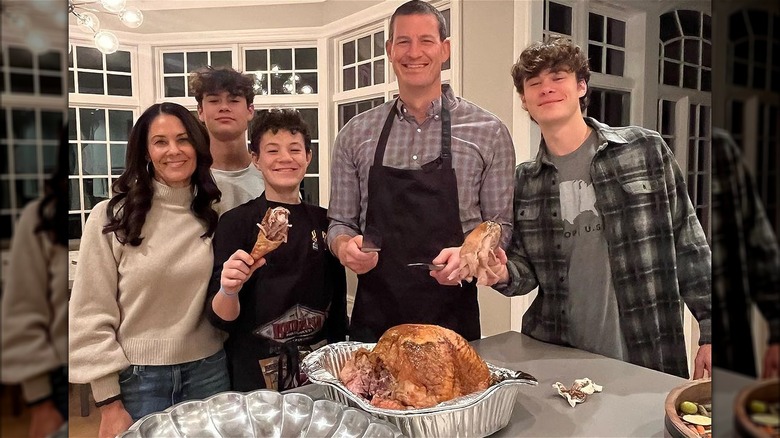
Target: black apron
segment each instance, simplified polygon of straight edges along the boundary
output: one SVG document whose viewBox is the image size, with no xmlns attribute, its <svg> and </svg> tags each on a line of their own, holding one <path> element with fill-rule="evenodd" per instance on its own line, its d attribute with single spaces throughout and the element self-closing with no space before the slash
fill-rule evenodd
<svg viewBox="0 0 780 438">
<path fill-rule="evenodd" d="M 407 267 L 407 263 L 430 262 L 444 248 L 462 245 L 464 238 L 459 213 L 459 203 L 456 174 L 452 166 L 450 114 L 442 98 L 441 118 L 442 122 L 441 157 L 418 170 L 400 169 L 382 166 L 388 137 L 397 113 L 395 102 L 385 122 L 375 153 L 374 162 L 369 171 L 366 228 L 370 227 L 378 233 L 382 242 L 377 266 L 369 272 L 358 276 L 358 284 L 350 327 L 350 340 L 374 342 L 389 328 L 402 323 L 422 323 L 439 325 L 453 330 L 470 341 L 481 338 L 476 282 L 457 286 L 442 286 L 426 270 Z"/>
</svg>

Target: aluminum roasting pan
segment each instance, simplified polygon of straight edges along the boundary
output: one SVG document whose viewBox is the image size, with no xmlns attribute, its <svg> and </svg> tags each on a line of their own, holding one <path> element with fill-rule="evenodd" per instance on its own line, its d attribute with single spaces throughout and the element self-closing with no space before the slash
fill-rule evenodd
<svg viewBox="0 0 780 438">
<path fill-rule="evenodd" d="M 538 385 L 537 380 L 532 376 L 521 371 L 514 371 L 487 364 L 495 383 L 485 390 L 444 402 L 433 407 L 401 411 L 374 407 L 366 400 L 348 390 L 338 378 L 340 370 L 357 349 L 363 347 L 370 350 L 376 345 L 351 341 L 345 341 L 324 346 L 305 357 L 301 366 L 303 371 L 313 383 L 324 385 L 326 397 L 366 411 L 397 426 L 404 435 L 411 437 L 480 437 L 489 435 L 505 427 L 509 422 L 521 385 Z"/>
<path fill-rule="evenodd" d="M 361 411 L 330 400 L 314 400 L 306 394 L 296 393 L 282 393 L 264 389 L 246 393 L 224 392 L 205 399 L 179 403 L 161 412 L 150 414 L 140 419 L 119 437 L 126 438 L 149 437 L 163 437 L 167 438 L 188 437 L 342 437 L 400 438 L 401 434 L 397 427 Z"/>
</svg>

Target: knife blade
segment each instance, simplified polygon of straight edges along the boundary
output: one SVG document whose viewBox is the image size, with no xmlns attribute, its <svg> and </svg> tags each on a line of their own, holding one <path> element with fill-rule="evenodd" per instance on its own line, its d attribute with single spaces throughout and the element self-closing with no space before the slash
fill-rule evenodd
<svg viewBox="0 0 780 438">
<path fill-rule="evenodd" d="M 423 268 L 426 269 L 433 271 L 439 271 L 443 269 L 446 265 L 442 264 L 422 263 L 410 263 L 406 265 L 409 267 Z"/>
</svg>

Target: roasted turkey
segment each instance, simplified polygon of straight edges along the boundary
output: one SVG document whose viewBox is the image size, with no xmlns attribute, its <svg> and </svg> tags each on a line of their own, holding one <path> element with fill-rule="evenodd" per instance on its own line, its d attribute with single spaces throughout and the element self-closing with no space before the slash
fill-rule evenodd
<svg viewBox="0 0 780 438">
<path fill-rule="evenodd" d="M 409 409 L 430 407 L 451 399 L 485 389 L 489 386 L 491 377 L 487 365 L 461 335 L 437 325 L 405 324 L 390 328 L 383 334 L 372 351 L 361 348 L 345 363 L 338 376 L 350 391 L 367 399 L 373 406 L 391 409 Z"/>
</svg>

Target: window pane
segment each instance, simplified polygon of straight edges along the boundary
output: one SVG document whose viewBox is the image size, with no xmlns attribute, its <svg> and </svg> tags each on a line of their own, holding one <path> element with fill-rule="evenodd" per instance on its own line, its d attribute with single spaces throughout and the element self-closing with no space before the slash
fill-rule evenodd
<svg viewBox="0 0 780 438">
<path fill-rule="evenodd" d="M 344 104 L 339 106 L 339 129 L 343 128 L 346 123 L 357 114 L 357 109 L 355 104 Z"/>
<path fill-rule="evenodd" d="M 684 42 L 684 61 L 690 63 L 695 64 L 699 64 L 699 40 L 687 39 Z"/>
<path fill-rule="evenodd" d="M 589 13 L 589 25 L 588 29 L 589 35 L 589 39 L 593 41 L 603 42 L 604 38 L 603 23 L 604 17 L 600 15 L 592 13 Z"/>
<path fill-rule="evenodd" d="M 682 43 L 680 40 L 676 40 L 669 43 L 664 46 L 665 50 L 663 55 L 667 58 L 677 60 L 681 60 L 681 51 Z"/>
<path fill-rule="evenodd" d="M 702 52 L 702 66 L 707 67 L 711 67 L 711 50 L 712 52 L 711 44 L 704 42 L 703 41 Z"/>
<path fill-rule="evenodd" d="M 15 181 L 16 196 L 17 206 L 22 206 L 35 199 L 39 196 L 38 181 L 33 179 L 19 179 Z"/>
<path fill-rule="evenodd" d="M 589 44 L 588 47 L 588 54 L 590 62 L 590 67 L 593 72 L 603 73 L 603 69 L 602 66 L 603 62 L 602 57 L 602 47 L 597 45 Z"/>
<path fill-rule="evenodd" d="M 108 74 L 107 77 L 108 95 L 126 96 L 132 96 L 132 85 L 131 76 L 116 75 Z"/>
<path fill-rule="evenodd" d="M 0 215 L 0 239 L 10 239 L 11 237 L 12 223 L 13 221 L 10 215 Z"/>
<path fill-rule="evenodd" d="M 42 162 L 43 166 L 42 169 L 44 174 L 49 175 L 55 170 L 58 164 L 58 160 L 57 151 L 58 147 L 57 144 L 42 144 Z"/>
<path fill-rule="evenodd" d="M 62 83 L 62 78 L 59 76 L 39 75 L 38 79 L 39 83 L 38 89 L 41 94 L 56 95 L 58 96 L 63 94 Z"/>
<path fill-rule="evenodd" d="M 663 83 L 667 85 L 679 86 L 680 78 L 680 65 L 669 61 L 664 61 L 663 74 Z"/>
<path fill-rule="evenodd" d="M 164 79 L 165 97 L 185 97 L 185 90 L 184 77 L 166 77 Z"/>
<path fill-rule="evenodd" d="M 733 65 L 733 71 L 732 82 L 736 85 L 740 85 L 747 86 L 747 75 L 748 69 L 747 64 L 739 62 L 735 62 L 731 65 Z"/>
<path fill-rule="evenodd" d="M 17 174 L 32 174 L 37 173 L 37 153 L 35 145 L 28 144 L 14 145 L 14 160 L 15 170 Z"/>
<path fill-rule="evenodd" d="M 184 53 L 163 53 L 163 73 L 184 73 Z"/>
<path fill-rule="evenodd" d="M 753 42 L 754 42 L 754 61 L 760 63 L 765 63 L 767 59 L 768 48 L 767 41 L 763 39 L 756 38 Z"/>
<path fill-rule="evenodd" d="M 131 69 L 130 52 L 124 51 L 118 51 L 111 54 L 106 55 L 106 69 L 110 71 L 123 72 L 131 73 Z"/>
<path fill-rule="evenodd" d="M 286 75 L 271 75 L 271 94 L 275 95 L 282 94 L 291 94 L 292 90 L 289 85 L 285 89 L 285 84 L 288 80 L 290 76 Z"/>
<path fill-rule="evenodd" d="M 562 33 L 567 35 L 571 35 L 572 11 L 571 7 L 552 2 L 549 2 L 549 29 L 551 32 Z"/>
<path fill-rule="evenodd" d="M 753 70 L 753 82 L 752 84 L 754 89 L 761 89 L 765 88 L 766 84 L 766 69 L 756 66 Z"/>
<path fill-rule="evenodd" d="M 103 75 L 98 73 L 79 72 L 78 75 L 79 88 L 78 92 L 86 94 L 104 94 Z"/>
<path fill-rule="evenodd" d="M 666 42 L 673 38 L 679 37 L 681 36 L 675 13 L 673 12 L 669 12 L 664 14 L 660 18 L 660 40 Z"/>
<path fill-rule="evenodd" d="M 371 63 L 366 63 L 358 65 L 358 88 L 365 87 L 371 85 Z"/>
<path fill-rule="evenodd" d="M 105 123 L 105 110 L 101 109 L 86 109 L 82 108 L 79 112 L 80 120 L 80 131 L 82 140 L 106 140 Z"/>
<path fill-rule="evenodd" d="M 748 11 L 749 22 L 752 29 L 754 35 L 759 36 L 763 36 L 768 35 L 768 15 L 763 11 L 754 9 Z"/>
<path fill-rule="evenodd" d="M 662 108 L 661 133 L 665 135 L 674 135 L 674 108 L 675 110 L 674 102 L 664 100 L 662 103 Z"/>
<path fill-rule="evenodd" d="M 20 47 L 9 47 L 8 51 L 9 55 L 9 66 L 19 68 L 32 69 L 33 63 L 32 52 L 24 48 Z"/>
<path fill-rule="evenodd" d="M 300 109 L 299 112 L 302 118 L 308 125 L 311 137 L 315 140 L 319 138 L 318 125 L 318 109 Z"/>
<path fill-rule="evenodd" d="M 0 180 L 0 208 L 5 209 L 10 209 L 10 196 L 9 181 L 5 180 Z"/>
<path fill-rule="evenodd" d="M 375 33 L 373 36 L 374 46 L 374 57 L 382 56 L 385 52 L 384 44 L 385 42 L 384 31 Z"/>
<path fill-rule="evenodd" d="M 113 144 L 110 146 L 111 166 L 111 175 L 120 175 L 125 170 L 126 164 L 126 144 Z"/>
<path fill-rule="evenodd" d="M 109 139 L 112 141 L 127 141 L 129 137 L 129 132 L 132 127 L 132 120 L 133 116 L 132 111 L 113 110 L 109 110 L 109 128 L 110 126 Z"/>
<path fill-rule="evenodd" d="M 70 201 L 69 210 L 81 210 L 80 203 L 80 198 L 79 179 L 69 179 L 69 197 Z"/>
<path fill-rule="evenodd" d="M 318 166 L 319 158 L 319 147 L 318 143 L 313 142 L 311 146 L 312 152 L 312 159 L 308 167 L 307 166 L 306 174 L 315 174 L 319 173 L 319 164 Z"/>
<path fill-rule="evenodd" d="M 624 70 L 625 56 L 623 51 L 607 48 L 607 74 L 622 76 Z"/>
<path fill-rule="evenodd" d="M 698 68 L 689 66 L 683 66 L 683 87 L 688 88 L 694 89 L 698 89 Z"/>
<path fill-rule="evenodd" d="M 343 65 L 347 65 L 355 63 L 355 41 L 349 41 L 343 45 L 342 51 L 343 53 Z"/>
<path fill-rule="evenodd" d="M 374 67 L 374 84 L 380 84 L 385 82 L 384 71 L 384 60 L 380 60 L 374 61 L 373 65 Z"/>
<path fill-rule="evenodd" d="M 17 93 L 27 93 L 31 94 L 35 92 L 34 85 L 34 78 L 32 74 L 10 73 L 10 79 L 11 91 Z"/>
<path fill-rule="evenodd" d="M 358 50 L 358 61 L 363 61 L 367 60 L 371 58 L 371 51 L 372 47 L 371 36 L 366 36 L 359 39 L 357 44 Z"/>
<path fill-rule="evenodd" d="M 712 85 L 711 80 L 712 80 L 711 75 L 711 71 L 709 70 L 702 70 L 701 73 L 701 90 L 704 91 L 712 91 L 711 89 Z"/>
<path fill-rule="evenodd" d="M 269 78 L 268 80 L 269 74 L 264 74 L 258 73 L 254 75 L 256 79 L 255 86 L 257 87 L 256 94 L 261 95 L 265 95 L 269 94 Z"/>
<path fill-rule="evenodd" d="M 315 205 L 319 205 L 319 186 L 318 188 L 319 181 L 319 177 L 305 177 L 302 182 L 300 191 L 301 191 L 302 200 L 307 203 Z"/>
<path fill-rule="evenodd" d="M 74 143 L 70 143 L 68 146 L 69 173 L 69 175 L 78 175 L 78 144 Z"/>
<path fill-rule="evenodd" d="M 61 112 L 41 111 L 41 138 L 46 139 L 58 140 L 60 137 L 60 131 L 63 126 L 63 117 Z"/>
<path fill-rule="evenodd" d="M 279 70 L 292 70 L 292 49 L 270 49 L 270 59 L 272 70 L 274 65 L 278 66 Z"/>
<path fill-rule="evenodd" d="M 75 88 L 75 82 L 74 73 L 73 71 L 69 71 L 67 76 L 68 80 L 68 92 L 71 93 L 75 93 L 76 89 Z M 0 85 L 4 82 L 0 81 Z"/>
<path fill-rule="evenodd" d="M 268 69 L 267 64 L 267 50 L 248 50 L 245 52 L 246 60 L 246 70 L 253 71 L 265 71 Z"/>
<path fill-rule="evenodd" d="M 106 144 L 98 143 L 90 143 L 82 146 L 81 154 L 82 156 L 82 171 L 84 175 L 105 175 L 108 173 Z"/>
<path fill-rule="evenodd" d="M 317 48 L 299 48 L 295 50 L 295 69 L 317 69 Z"/>
<path fill-rule="evenodd" d="M 678 10 L 677 12 L 680 22 L 682 29 L 684 35 L 691 36 L 701 36 L 700 21 L 700 12 L 691 10 Z"/>
<path fill-rule="evenodd" d="M 232 67 L 232 51 L 216 51 L 211 53 L 211 61 L 210 65 L 214 67 Z"/>
<path fill-rule="evenodd" d="M 355 89 L 356 82 L 355 79 L 355 67 L 350 67 L 343 70 L 343 86 L 344 90 L 350 90 Z"/>
<path fill-rule="evenodd" d="M 85 178 L 83 181 L 84 189 L 83 193 L 84 197 L 84 204 L 85 209 L 90 210 L 98 203 L 108 198 L 108 178 Z"/>
<path fill-rule="evenodd" d="M 186 52 L 186 64 L 188 73 L 208 64 L 207 52 Z"/>
<path fill-rule="evenodd" d="M 68 239 L 77 239 L 81 238 L 81 223 L 80 214 L 69 214 L 68 217 Z"/>
<path fill-rule="evenodd" d="M 299 73 L 298 75 L 300 79 L 296 83 L 297 89 L 297 93 L 304 94 L 312 94 L 317 93 L 317 73 Z"/>
<path fill-rule="evenodd" d="M 625 47 L 625 22 L 611 18 L 607 18 L 607 43 L 613 45 L 621 47 Z"/>
<path fill-rule="evenodd" d="M 12 129 L 11 136 L 16 139 L 36 139 L 37 136 L 35 116 L 35 112 L 31 110 L 12 110 Z"/>
<path fill-rule="evenodd" d="M 76 57 L 77 67 L 81 69 L 90 69 L 103 70 L 103 62 L 102 53 L 98 50 L 94 48 L 81 46 L 76 46 Z"/>
<path fill-rule="evenodd" d="M 38 56 L 38 65 L 40 70 L 47 70 L 59 72 L 61 69 L 61 57 L 60 52 L 56 51 L 48 51 Z"/>
</svg>

